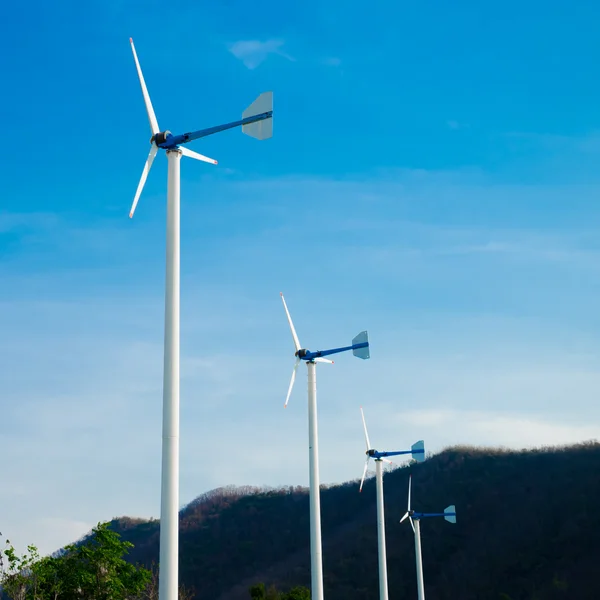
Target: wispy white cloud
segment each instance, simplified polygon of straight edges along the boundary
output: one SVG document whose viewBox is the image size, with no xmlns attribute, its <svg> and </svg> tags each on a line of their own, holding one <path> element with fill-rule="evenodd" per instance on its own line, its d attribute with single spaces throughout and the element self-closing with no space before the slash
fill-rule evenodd
<svg viewBox="0 0 600 600">
<path fill-rule="evenodd" d="M 284 40 L 278 39 L 270 39 L 265 41 L 255 40 L 241 40 L 234 43 L 229 46 L 229 51 L 249 69 L 255 69 L 267 59 L 269 55 L 274 54 L 281 56 L 290 61 L 296 60 L 283 50 Z"/>
<path fill-rule="evenodd" d="M 458 431 L 462 439 L 469 440 L 468 444 L 486 446 L 493 440 L 494 445 L 515 448 L 527 448 L 578 443 L 584 441 L 600 439 L 600 423 L 590 424 L 583 420 L 575 424 L 570 424 L 537 416 L 517 414 L 507 414 L 479 411 L 457 411 L 450 409 L 440 409 L 423 411 L 409 411 L 397 415 L 396 421 L 420 428 L 423 432 L 430 431 L 429 437 L 436 440 L 436 450 L 439 449 L 441 439 L 446 438 L 449 444 L 454 443 L 458 436 L 454 432 Z"/>
</svg>

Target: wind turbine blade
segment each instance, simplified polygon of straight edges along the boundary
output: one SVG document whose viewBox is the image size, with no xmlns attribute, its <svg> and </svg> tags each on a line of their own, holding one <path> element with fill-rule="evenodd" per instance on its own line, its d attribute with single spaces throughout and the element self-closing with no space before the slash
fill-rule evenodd
<svg viewBox="0 0 600 600">
<path fill-rule="evenodd" d="M 408 500 L 407 511 L 410 512 L 411 508 L 411 489 L 412 475 L 410 475 L 409 478 L 408 496 Z"/>
<path fill-rule="evenodd" d="M 296 352 L 301 349 L 300 343 L 297 335 L 286 303 L 284 298 L 283 293 L 280 293 L 289 324 L 293 338 L 295 346 Z"/>
<path fill-rule="evenodd" d="M 417 533 L 416 532 L 412 518 L 409 518 L 410 523 L 413 530 L 413 533 Z"/>
<path fill-rule="evenodd" d="M 141 86 L 150 125 L 153 135 L 159 133 L 159 128 L 155 113 L 154 112 L 150 98 L 138 59 L 132 38 L 130 38 L 131 46 Z"/>
<path fill-rule="evenodd" d="M 334 361 L 321 357 L 317 357 L 312 360 L 315 362 L 323 363 L 334 364 Z"/>
<path fill-rule="evenodd" d="M 360 407 L 362 419 L 364 431 L 365 439 L 367 450 L 371 450 L 371 447 L 368 435 L 366 423 L 362 406 Z"/>
<path fill-rule="evenodd" d="M 391 460 L 383 458 L 380 458 L 381 461 L 387 463 L 391 465 L 395 465 L 394 464 Z"/>
<path fill-rule="evenodd" d="M 400 519 L 400 523 L 401 523 L 406 520 L 409 516 L 409 512 L 408 512 Z"/>
<path fill-rule="evenodd" d="M 369 460 L 369 457 L 367 457 L 364 468 L 360 486 L 359 492 L 362 492 L 362 490 L 365 478 L 367 473 Z"/>
<path fill-rule="evenodd" d="M 194 159 L 212 164 L 217 164 L 217 160 L 207 157 L 191 150 L 183 146 L 179 146 L 179 150 L 181 151 L 183 155 Z"/>
<path fill-rule="evenodd" d="M 296 374 L 297 369 L 300 362 L 300 358 L 297 358 L 295 363 L 294 366 L 288 390 L 284 407 L 287 407 L 288 402 L 292 391 L 295 380 Z"/>
<path fill-rule="evenodd" d="M 158 148 L 155 144 L 151 144 L 151 148 L 140 179 L 134 199 L 129 215 L 131 219 L 134 213 L 140 196 L 146 181 L 149 172 L 151 168 L 152 164 L 157 152 Z"/>
</svg>

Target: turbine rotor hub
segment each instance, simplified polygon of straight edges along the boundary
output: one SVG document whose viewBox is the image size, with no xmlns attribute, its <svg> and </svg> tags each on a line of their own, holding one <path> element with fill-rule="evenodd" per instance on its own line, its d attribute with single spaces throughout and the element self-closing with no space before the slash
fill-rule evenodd
<svg viewBox="0 0 600 600">
<path fill-rule="evenodd" d="M 150 142 L 154 143 L 158 146 L 165 143 L 167 139 L 171 134 L 170 130 L 166 130 L 153 135 L 152 136 Z"/>
<path fill-rule="evenodd" d="M 366 454 L 371 457 L 374 457 L 376 453 L 376 450 L 374 449 L 370 449 L 366 451 Z"/>
<path fill-rule="evenodd" d="M 294 354 L 299 358 L 304 358 L 309 352 L 309 350 L 305 349 L 300 349 Z"/>
</svg>

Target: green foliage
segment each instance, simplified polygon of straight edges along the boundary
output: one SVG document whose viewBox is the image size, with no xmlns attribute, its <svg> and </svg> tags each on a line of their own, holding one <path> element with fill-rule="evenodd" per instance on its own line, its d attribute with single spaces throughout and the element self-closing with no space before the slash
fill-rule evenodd
<svg viewBox="0 0 600 600">
<path fill-rule="evenodd" d="M 297 587 L 292 588 L 289 592 L 281 595 L 281 600 L 311 600 L 310 590 L 305 587 L 295 586 Z"/>
<path fill-rule="evenodd" d="M 0 551 L 0 584 L 4 592 L 10 596 L 13 600 L 24 600 L 34 595 L 37 591 L 37 578 L 35 575 L 35 566 L 39 561 L 39 554 L 36 547 L 31 545 L 27 547 L 27 552 L 21 556 L 17 555 L 16 551 L 7 538 L 4 551 Z"/>
<path fill-rule="evenodd" d="M 267 590 L 263 582 L 250 586 L 249 590 L 250 596 L 252 600 L 310 600 L 311 597 L 309 589 L 304 587 L 294 587 L 288 593 L 279 592 L 272 584 Z"/>
<path fill-rule="evenodd" d="M 249 590 L 250 596 L 252 600 L 265 600 L 266 596 L 265 584 L 261 582 L 250 587 Z"/>
<path fill-rule="evenodd" d="M 111 530 L 108 523 L 96 525 L 89 537 L 81 543 L 67 546 L 61 555 L 40 558 L 36 548 L 31 545 L 25 555 L 18 557 L 9 542 L 3 553 L 7 561 L 7 565 L 0 574 L 0 583 L 8 596 L 13 600 L 125 600 L 138 596 L 143 592 L 150 580 L 150 572 L 127 562 L 124 557 L 133 545 L 129 542 L 121 540 L 119 534 Z"/>
</svg>

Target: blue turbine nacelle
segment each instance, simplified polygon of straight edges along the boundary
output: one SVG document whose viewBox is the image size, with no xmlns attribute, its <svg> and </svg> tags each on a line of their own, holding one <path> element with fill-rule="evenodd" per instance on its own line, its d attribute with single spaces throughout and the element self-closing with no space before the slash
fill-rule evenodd
<svg viewBox="0 0 600 600">
<path fill-rule="evenodd" d="M 185 135 L 173 135 L 170 130 L 166 130 L 156 134 L 151 137 L 150 142 L 155 143 L 157 147 L 167 150 L 177 148 L 179 144 L 185 143 L 187 140 Z"/>
<path fill-rule="evenodd" d="M 312 362 L 315 358 L 319 358 L 331 354 L 337 353 L 343 351 L 343 349 L 338 349 L 321 351 L 317 351 L 313 352 L 307 349 L 300 349 L 294 354 L 299 358 L 308 362 Z"/>
<path fill-rule="evenodd" d="M 175 137 L 169 130 L 166 130 L 153 135 L 150 139 L 150 144 L 154 143 L 158 147 L 164 149 L 172 149 L 176 147 L 176 145 L 173 141 Z"/>
</svg>

